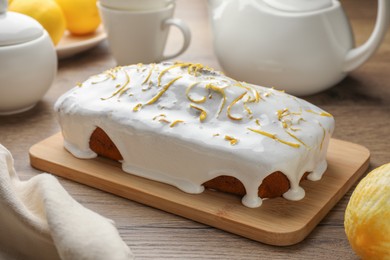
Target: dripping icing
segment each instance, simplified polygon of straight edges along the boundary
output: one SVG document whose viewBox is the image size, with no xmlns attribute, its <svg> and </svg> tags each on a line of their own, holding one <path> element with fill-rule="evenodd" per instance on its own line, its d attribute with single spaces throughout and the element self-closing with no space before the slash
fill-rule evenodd
<svg viewBox="0 0 390 260">
<path fill-rule="evenodd" d="M 334 127 L 334 120 L 330 114 L 307 102 L 276 90 L 236 81 L 199 64 L 169 63 L 117 67 L 92 77 L 60 97 L 55 106 L 58 114 L 67 149 L 77 157 L 93 157 L 97 155 L 89 149 L 89 137 L 96 127 L 102 128 L 111 138 L 124 158 L 122 166 L 123 170 L 140 176 L 170 184 L 190 193 L 198 193 L 203 191 L 202 183 L 221 175 L 233 176 L 241 181 L 246 188 L 247 194 L 242 200 L 243 204 L 249 207 L 257 207 L 262 203 L 257 194 L 257 189 L 265 177 L 276 171 L 282 171 L 289 180 L 291 188 L 283 197 L 293 200 L 301 199 L 305 193 L 299 185 L 299 181 L 305 172 L 312 172 L 309 179 L 318 180 L 326 169 L 325 157 L 329 139 Z M 145 168 L 145 157 L 148 157 L 149 166 Z M 128 147 L 137 147 L 134 151 Z"/>
</svg>

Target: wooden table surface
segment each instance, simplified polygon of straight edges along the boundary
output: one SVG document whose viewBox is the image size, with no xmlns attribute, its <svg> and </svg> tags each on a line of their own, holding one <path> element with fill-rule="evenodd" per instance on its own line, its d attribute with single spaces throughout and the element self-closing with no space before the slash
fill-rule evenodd
<svg viewBox="0 0 390 260">
<path fill-rule="evenodd" d="M 311 234 L 302 242 L 294 246 L 280 247 L 266 245 L 201 224 L 75 183 L 64 179 L 59 179 L 65 188 L 83 205 L 115 221 L 121 235 L 139 259 L 173 258 L 184 259 L 194 258 L 209 259 L 254 259 L 258 258 L 287 259 L 358 259 L 350 247 L 344 232 L 343 221 L 344 212 L 352 191 L 347 194 L 331 211 Z M 371 152 L 371 170 L 390 161 L 390 36 L 388 33 L 384 42 L 375 55 L 365 64 L 336 86 L 322 93 L 304 98 L 323 108 L 334 115 L 336 122 L 334 137 L 366 146 Z M 40 173 L 29 165 L 28 150 L 34 144 L 60 130 L 52 109 L 54 103 L 57 98 L 76 83 L 84 80 L 88 77 L 114 66 L 115 63 L 108 50 L 106 41 L 97 47 L 80 55 L 59 62 L 58 75 L 53 85 L 41 102 L 32 110 L 22 114 L 5 117 L 0 117 L 0 142 L 11 151 L 15 159 L 15 167 L 22 179 L 27 179 Z M 191 28 L 193 36 L 190 48 L 178 59 L 187 61 L 198 62 L 220 69 L 212 48 L 212 38 L 207 13 L 207 4 L 205 0 L 190 1 L 186 0 L 177 0 L 176 17 L 185 19 Z M 364 42 L 370 34 L 375 21 L 376 11 L 376 1 L 366 1 L 346 0 L 342 2 L 351 20 L 357 44 Z M 181 38 L 177 31 L 172 31 L 168 43 L 167 52 L 173 52 Z"/>
</svg>

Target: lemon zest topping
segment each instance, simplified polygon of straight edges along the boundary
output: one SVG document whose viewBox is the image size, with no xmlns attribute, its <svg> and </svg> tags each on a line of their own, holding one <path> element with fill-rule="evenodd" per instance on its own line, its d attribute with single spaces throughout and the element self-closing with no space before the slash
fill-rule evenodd
<svg viewBox="0 0 390 260">
<path fill-rule="evenodd" d="M 248 107 L 246 103 L 245 104 L 245 101 L 243 105 L 248 114 L 251 115 L 253 114 L 252 110 Z"/>
<path fill-rule="evenodd" d="M 107 75 L 113 79 L 114 81 L 116 78 L 116 74 L 115 76 L 112 72 L 108 71 L 107 70 Z"/>
<path fill-rule="evenodd" d="M 210 83 L 211 84 L 207 84 L 205 88 L 208 89 L 212 90 L 216 92 L 220 93 L 224 92 L 224 88 L 219 87 L 214 85 Z"/>
<path fill-rule="evenodd" d="M 154 62 L 151 66 L 151 69 L 150 69 L 148 74 L 144 81 L 141 83 L 142 85 L 148 82 L 151 76 L 155 66 Z"/>
<path fill-rule="evenodd" d="M 198 70 L 200 70 L 204 68 L 204 65 L 198 63 L 196 64 L 188 64 L 188 73 L 190 76 L 192 72 L 193 74 L 191 75 L 197 76 L 197 75 Z"/>
<path fill-rule="evenodd" d="M 175 64 L 162 70 L 159 75 L 158 78 L 157 85 L 160 86 L 161 84 L 161 80 L 164 74 L 168 72 L 170 70 L 177 67 L 185 67 L 190 65 L 190 63 L 175 63 Z"/>
<path fill-rule="evenodd" d="M 296 136 L 294 132 L 302 129 L 292 127 L 297 125 L 302 121 L 307 121 L 302 116 L 302 107 L 299 112 L 292 112 L 287 108 L 281 109 L 276 111 L 276 116 L 280 123 L 279 128 L 283 127 L 284 131 L 292 138 L 290 138 L 285 134 L 280 135 L 283 139 L 279 138 L 279 131 L 275 134 L 261 130 L 261 126 L 260 119 L 254 118 L 251 103 L 258 102 L 271 95 L 278 95 L 276 91 L 285 92 L 278 90 L 270 90 L 266 92 L 258 90 L 251 85 L 244 82 L 233 82 L 229 80 L 226 85 L 222 85 L 222 81 L 216 82 L 193 82 L 186 88 L 185 92 L 187 99 L 191 102 L 189 107 L 198 111 L 199 118 L 200 122 L 204 122 L 207 118 L 209 111 L 195 104 L 201 104 L 212 98 L 213 92 L 218 92 L 221 96 L 221 100 L 215 99 L 216 105 L 220 102 L 218 107 L 217 118 L 224 110 L 226 105 L 226 114 L 229 119 L 237 121 L 247 118 L 255 122 L 259 129 L 251 128 L 246 129 L 250 131 L 267 137 L 294 148 L 298 148 L 302 145 L 308 149 L 311 148 Z M 192 79 L 202 74 L 202 69 L 205 68 L 202 64 L 184 63 L 177 62 L 168 66 L 160 71 L 154 63 L 149 66 L 145 66 L 142 70 L 142 78 L 145 77 L 141 84 L 155 85 L 154 79 L 157 77 L 157 83 L 158 89 L 147 102 L 137 104 L 131 109 L 136 113 L 144 106 L 156 103 L 168 90 L 175 82 L 184 76 L 178 76 L 167 83 L 163 78 L 164 74 L 169 74 L 166 78 L 174 77 L 176 73 L 168 73 L 172 69 L 179 68 L 182 73 L 186 72 L 190 75 L 193 75 Z M 125 82 L 121 81 L 121 84 L 117 84 L 112 95 L 100 100 L 106 100 L 111 98 L 117 96 L 119 102 L 120 97 L 125 94 L 131 96 L 134 94 L 126 92 L 130 89 L 130 74 L 119 66 L 106 72 L 98 82 L 91 82 L 93 85 L 111 79 L 116 79 L 119 75 L 120 71 L 125 74 L 126 78 Z M 185 121 L 182 120 L 167 120 L 166 114 L 160 114 L 152 119 L 168 124 L 172 128 Z M 227 105 L 228 95 L 232 86 L 235 91 L 242 91 L 234 87 L 244 88 L 243 92 Z M 315 114 L 320 116 L 333 117 L 331 114 L 323 111 L 314 111 L 307 108 L 306 112 Z M 240 140 L 225 134 L 224 139 L 232 145 L 236 145 Z M 326 136 L 326 129 L 318 122 L 323 131 L 322 139 L 319 148 L 322 149 Z M 242 116 L 239 112 L 233 115 L 235 105 L 244 106 L 241 110 Z M 81 88 L 82 83 L 75 84 Z M 217 133 L 212 136 L 218 136 L 221 134 Z M 150 89 L 145 87 L 142 91 Z M 143 64 L 137 64 L 139 68 Z M 201 89 L 198 84 L 202 84 Z M 196 92 L 199 90 L 203 92 Z"/>
<path fill-rule="evenodd" d="M 180 123 L 183 123 L 185 121 L 181 120 L 176 120 L 170 124 L 170 126 L 171 128 L 175 126 Z"/>
<path fill-rule="evenodd" d="M 160 114 L 156 116 L 152 119 L 155 120 L 160 117 L 166 117 L 166 115 L 164 114 Z"/>
<path fill-rule="evenodd" d="M 261 130 L 257 130 L 252 128 L 246 128 L 249 130 L 256 133 L 261 134 L 270 138 L 274 139 L 275 137 L 275 135 Z"/>
<path fill-rule="evenodd" d="M 242 120 L 242 117 L 235 117 L 231 115 L 231 110 L 234 105 L 235 104 L 245 96 L 248 92 L 245 92 L 242 94 L 234 100 L 233 101 L 227 108 L 227 114 L 230 119 L 235 120 Z"/>
<path fill-rule="evenodd" d="M 82 87 L 83 84 L 79 82 L 78 83 L 77 81 L 76 86 L 81 87 Z M 93 82 L 92 84 L 94 84 Z"/>
<path fill-rule="evenodd" d="M 127 90 L 129 90 L 129 87 L 123 89 L 119 92 L 118 99 L 125 93 L 126 93 Z"/>
<path fill-rule="evenodd" d="M 255 100 L 257 104 L 260 100 L 261 98 L 261 97 L 258 91 L 253 88 L 251 89 L 253 90 L 255 95 Z"/>
<path fill-rule="evenodd" d="M 161 91 L 156 94 L 158 95 L 156 95 L 148 101 L 145 105 L 149 105 L 155 103 L 169 88 L 173 83 L 181 78 L 182 78 L 182 76 L 178 76 L 180 77 L 177 77 L 166 84 Z"/>
<path fill-rule="evenodd" d="M 118 66 L 116 67 L 115 67 L 111 69 L 105 71 L 104 74 L 109 77 L 105 78 L 107 79 L 103 79 L 106 80 L 109 78 L 113 79 L 114 81 L 117 77 L 115 73 L 117 73 L 121 68 L 122 67 Z"/>
<path fill-rule="evenodd" d="M 260 134 L 273 139 L 280 142 L 281 143 L 288 145 L 295 148 L 299 148 L 300 146 L 300 144 L 290 142 L 286 141 L 283 140 L 277 137 L 276 134 L 272 134 L 264 131 L 251 128 L 246 128 L 249 130 L 258 134 Z"/>
<path fill-rule="evenodd" d="M 324 112 L 325 111 L 319 113 L 315 111 L 309 109 L 305 111 L 307 111 L 307 112 L 315 114 L 326 117 L 333 117 L 330 113 Z"/>
<path fill-rule="evenodd" d="M 186 90 L 186 95 L 189 100 L 194 103 L 201 104 L 199 103 L 204 103 L 206 101 L 206 97 L 205 96 L 198 100 L 195 100 L 190 97 L 189 93 L 193 87 L 199 83 L 201 82 L 196 82 L 188 86 L 188 88 Z"/>
<path fill-rule="evenodd" d="M 205 86 L 206 89 L 210 89 L 216 92 L 221 94 L 222 96 L 222 101 L 219 109 L 217 114 L 217 118 L 220 115 L 225 105 L 226 101 L 226 95 L 224 89 L 217 86 L 213 85 L 210 83 Z"/>
<path fill-rule="evenodd" d="M 285 132 L 288 134 L 297 141 L 303 145 L 308 149 L 310 148 L 300 139 L 293 134 L 287 131 Z"/>
<path fill-rule="evenodd" d="M 288 109 L 289 108 L 284 108 L 286 109 L 279 110 L 277 111 L 278 119 L 279 120 L 283 118 L 285 116 L 289 115 L 290 113 Z"/>
<path fill-rule="evenodd" d="M 159 119 L 159 122 L 161 122 L 169 124 L 170 122 L 170 121 L 164 118 Z"/>
<path fill-rule="evenodd" d="M 138 104 L 135 106 L 134 105 L 133 111 L 135 112 L 139 111 L 140 108 L 142 108 L 142 104 L 140 103 Z"/>
<path fill-rule="evenodd" d="M 323 116 L 328 117 L 332 117 L 334 116 L 329 113 L 325 112 L 321 112 L 320 115 Z"/>
<path fill-rule="evenodd" d="M 242 82 L 236 81 L 236 84 L 233 85 L 245 89 L 251 92 L 253 96 L 253 99 L 252 97 L 248 95 L 248 100 L 246 101 L 251 103 L 254 102 L 258 103 L 261 98 L 257 90 L 250 86 L 246 86 L 241 83 L 245 83 L 246 82 Z"/>
<path fill-rule="evenodd" d="M 242 83 L 244 82 L 235 81 L 237 82 L 232 86 L 236 86 L 242 88 L 243 88 L 249 91 L 251 90 L 248 86 L 244 86 Z"/>
<path fill-rule="evenodd" d="M 323 144 L 325 138 L 326 132 L 325 128 L 323 127 L 321 123 L 318 123 L 322 129 L 323 130 L 323 134 L 322 139 L 320 145 L 320 150 L 322 150 Z"/>
<path fill-rule="evenodd" d="M 192 104 L 190 104 L 190 107 L 195 109 L 199 111 L 200 111 L 200 116 L 199 118 L 202 123 L 207 117 L 207 112 L 203 109 Z"/>
<path fill-rule="evenodd" d="M 101 100 L 106 100 L 111 98 L 117 95 L 117 94 L 125 92 L 124 90 L 126 87 L 130 82 L 130 78 L 127 72 L 125 71 L 124 71 L 126 78 L 126 82 L 122 85 L 124 86 L 122 86 L 109 97 L 105 98 L 101 98 Z M 118 86 L 119 85 L 115 86 L 118 87 Z"/>
<path fill-rule="evenodd" d="M 290 130 L 295 131 L 293 132 L 299 131 L 302 129 L 298 128 L 289 127 Z"/>
<path fill-rule="evenodd" d="M 237 144 L 239 140 L 233 137 L 227 135 L 226 134 L 224 139 L 230 142 L 231 145 L 235 145 Z"/>
</svg>

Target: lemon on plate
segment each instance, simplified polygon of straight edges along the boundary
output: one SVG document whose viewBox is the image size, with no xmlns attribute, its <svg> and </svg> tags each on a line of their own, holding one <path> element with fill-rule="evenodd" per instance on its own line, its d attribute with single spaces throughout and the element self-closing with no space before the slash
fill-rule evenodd
<svg viewBox="0 0 390 260">
<path fill-rule="evenodd" d="M 62 9 L 65 15 L 67 26 L 68 31 L 75 35 L 83 35 L 91 33 L 95 31 L 101 22 L 100 18 L 96 4 L 97 0 L 56 0 Z"/>
<path fill-rule="evenodd" d="M 370 172 L 357 186 L 351 197 L 346 209 L 344 224 L 346 233 L 349 241 L 354 251 L 363 259 L 373 259 L 377 260 L 386 259 L 390 259 L 390 162 Z"/>
<path fill-rule="evenodd" d="M 59 42 L 63 35 L 66 28 L 66 24 L 65 17 L 59 5 L 53 0 L 14 0 L 10 1 L 9 10 L 27 15 L 33 18 L 39 22 L 49 34 L 55 46 Z"/>
</svg>

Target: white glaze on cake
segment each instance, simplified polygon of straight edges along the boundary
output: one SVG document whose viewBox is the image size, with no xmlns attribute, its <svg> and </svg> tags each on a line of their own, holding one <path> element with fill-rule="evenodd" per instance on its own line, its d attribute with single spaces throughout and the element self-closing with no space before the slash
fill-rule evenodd
<svg viewBox="0 0 390 260">
<path fill-rule="evenodd" d="M 141 64 L 115 68 L 93 77 L 75 87 L 59 98 L 55 106 L 62 129 L 65 148 L 78 158 L 92 158 L 98 156 L 89 148 L 89 139 L 94 130 L 99 127 L 105 131 L 117 147 L 123 158 L 122 167 L 125 172 L 173 185 L 187 193 L 201 193 L 204 189 L 202 183 L 221 175 L 233 176 L 242 182 L 247 193 L 242 200 L 244 205 L 250 207 L 259 207 L 262 201 L 258 196 L 258 188 L 264 178 L 276 171 L 284 172 L 290 183 L 290 189 L 282 196 L 291 200 L 298 200 L 304 198 L 305 192 L 299 185 L 299 181 L 305 172 L 311 172 L 308 177 L 311 180 L 319 180 L 327 167 L 325 158 L 329 140 L 334 128 L 334 118 L 319 108 L 301 99 L 291 96 L 280 91 L 239 82 L 198 64 L 182 63 L 162 63 L 146 65 Z"/>
</svg>

